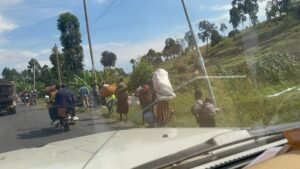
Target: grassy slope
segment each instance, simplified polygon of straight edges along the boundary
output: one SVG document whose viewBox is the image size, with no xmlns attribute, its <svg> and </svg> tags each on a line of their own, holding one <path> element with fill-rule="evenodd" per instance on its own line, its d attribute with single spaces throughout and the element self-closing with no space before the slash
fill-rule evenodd
<svg viewBox="0 0 300 169">
<path fill-rule="evenodd" d="M 286 122 L 291 121 L 296 121 L 300 117 L 298 111 L 300 106 L 296 100 L 300 99 L 298 93 L 290 93 L 274 99 L 266 99 L 265 95 L 274 93 L 298 84 L 298 80 L 291 81 L 272 86 L 262 86 L 258 84 L 253 80 L 248 79 L 228 80 L 212 80 L 212 83 L 218 104 L 221 110 L 217 117 L 218 126 L 244 126 Z M 245 75 L 249 76 L 247 69 L 251 67 L 255 63 L 256 57 L 270 51 L 287 52 L 295 56 L 300 59 L 300 52 L 299 48 L 300 40 L 299 34 L 300 30 L 300 20 L 289 16 L 280 19 L 276 22 L 267 22 L 260 24 L 255 27 L 244 31 L 235 38 L 227 38 L 214 48 L 210 48 L 208 53 L 205 53 L 205 48 L 200 48 L 206 60 L 206 65 L 210 75 Z M 194 83 L 188 86 L 180 92 L 177 92 L 177 98 L 170 103 L 176 111 L 170 126 L 196 126 L 196 122 L 190 112 L 190 108 L 193 102 L 193 92 L 195 87 L 201 88 L 205 96 L 208 96 L 206 89 L 206 85 L 203 81 L 199 81 L 198 84 Z M 188 64 L 190 60 L 195 60 L 192 54 L 188 54 L 164 63 L 160 67 L 167 69 L 169 73 L 172 83 L 176 87 L 180 82 L 190 79 L 195 76 L 195 70 L 192 65 Z M 178 73 L 173 69 L 175 64 L 179 63 L 188 65 L 188 69 L 187 73 Z"/>
<path fill-rule="evenodd" d="M 282 123 L 285 122 L 296 121 L 300 119 L 300 114 L 298 110 L 300 110 L 300 95 L 294 91 L 272 99 L 267 99 L 265 96 L 285 89 L 298 84 L 299 78 L 272 86 L 262 85 L 256 82 L 255 73 L 251 68 L 256 59 L 256 57 L 270 51 L 287 52 L 293 55 L 298 59 L 300 58 L 300 52 L 299 48 L 300 40 L 299 34 L 300 30 L 300 20 L 290 16 L 286 16 L 279 19 L 275 22 L 265 22 L 258 25 L 254 28 L 242 31 L 236 38 L 226 38 L 217 46 L 209 49 L 208 53 L 205 53 L 205 47 L 200 48 L 205 58 L 209 75 L 247 75 L 247 79 L 223 80 L 211 80 L 220 111 L 217 116 L 217 126 L 250 126 Z M 190 109 L 194 101 L 193 94 L 195 88 L 199 88 L 203 91 L 204 96 L 208 96 L 206 85 L 205 81 L 197 81 L 184 87 L 180 90 L 176 92 L 177 98 L 171 101 L 170 104 L 176 111 L 172 118 L 172 121 L 166 126 L 175 127 L 193 127 L 197 126 L 196 122 L 190 111 Z M 157 66 L 168 70 L 173 88 L 199 74 L 196 64 L 197 60 L 195 54 L 191 52 L 182 56 L 165 62 Z M 141 126 L 141 119 L 137 106 L 131 108 L 129 119 Z M 184 65 L 186 71 L 178 71 L 178 65 Z"/>
</svg>

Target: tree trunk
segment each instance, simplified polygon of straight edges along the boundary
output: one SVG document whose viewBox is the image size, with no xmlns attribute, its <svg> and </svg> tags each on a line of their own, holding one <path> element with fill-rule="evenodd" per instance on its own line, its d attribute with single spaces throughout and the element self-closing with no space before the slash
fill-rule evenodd
<svg viewBox="0 0 300 169">
<path fill-rule="evenodd" d="M 206 52 L 207 54 L 208 52 L 208 47 L 209 49 L 208 43 L 208 39 L 207 39 Z"/>
</svg>

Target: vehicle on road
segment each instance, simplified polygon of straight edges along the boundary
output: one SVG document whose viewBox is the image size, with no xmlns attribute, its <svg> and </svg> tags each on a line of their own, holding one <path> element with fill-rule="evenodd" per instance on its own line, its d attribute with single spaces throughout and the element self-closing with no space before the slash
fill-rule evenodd
<svg viewBox="0 0 300 169">
<path fill-rule="evenodd" d="M 0 79 L 0 114 L 15 114 L 16 112 L 16 104 L 15 100 L 16 96 L 16 88 L 14 82 L 11 82 L 6 80 Z"/>
</svg>

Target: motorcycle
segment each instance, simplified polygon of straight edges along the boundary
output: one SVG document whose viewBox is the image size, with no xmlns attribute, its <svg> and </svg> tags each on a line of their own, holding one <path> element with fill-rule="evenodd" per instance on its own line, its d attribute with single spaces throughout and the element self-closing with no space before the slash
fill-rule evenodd
<svg viewBox="0 0 300 169">
<path fill-rule="evenodd" d="M 58 128 L 58 127 L 63 129 L 66 132 L 70 130 L 69 124 L 70 125 L 75 125 L 77 120 L 72 118 L 75 118 L 71 116 L 73 110 L 68 108 L 62 107 L 57 109 L 58 113 L 58 115 L 59 123 L 54 127 Z"/>
</svg>

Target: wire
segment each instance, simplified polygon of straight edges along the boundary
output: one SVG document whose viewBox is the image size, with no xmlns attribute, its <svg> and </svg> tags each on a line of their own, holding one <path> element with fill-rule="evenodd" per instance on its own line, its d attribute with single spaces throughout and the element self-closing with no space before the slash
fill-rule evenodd
<svg viewBox="0 0 300 169">
<path fill-rule="evenodd" d="M 109 9 L 113 7 L 112 6 L 117 2 L 117 0 L 113 0 L 107 7 L 108 8 L 105 8 L 103 12 L 94 20 L 96 21 L 93 21 L 92 25 L 93 25 L 98 21 L 104 17 L 108 12 Z"/>
</svg>

